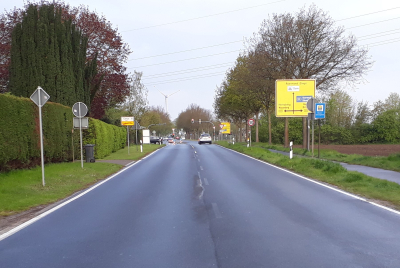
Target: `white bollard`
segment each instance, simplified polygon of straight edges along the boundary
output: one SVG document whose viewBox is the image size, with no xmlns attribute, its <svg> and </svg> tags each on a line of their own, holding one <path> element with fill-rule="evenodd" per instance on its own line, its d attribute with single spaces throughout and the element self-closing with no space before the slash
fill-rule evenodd
<svg viewBox="0 0 400 268">
<path fill-rule="evenodd" d="M 141 146 L 140 144 L 141 152 L 143 152 L 142 140 L 140 140 L 140 141 Z"/>
<path fill-rule="evenodd" d="M 290 145 L 290 159 L 294 158 L 293 157 L 293 150 L 292 145 L 293 147 L 293 143 L 291 140 Z"/>
</svg>

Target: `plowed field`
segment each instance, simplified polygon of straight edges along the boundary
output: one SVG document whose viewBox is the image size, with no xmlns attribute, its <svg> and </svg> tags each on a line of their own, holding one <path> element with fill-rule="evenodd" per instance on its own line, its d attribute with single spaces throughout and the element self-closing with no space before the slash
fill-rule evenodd
<svg viewBox="0 0 400 268">
<path fill-rule="evenodd" d="M 400 153 L 400 144 L 374 145 L 376 144 L 370 145 L 324 145 L 320 144 L 320 149 L 332 149 L 344 154 L 356 154 L 368 156 L 388 156 L 392 154 L 399 153 Z M 318 144 L 314 144 L 314 152 L 318 150 Z M 295 146 L 294 147 L 300 148 L 303 146 Z"/>
</svg>

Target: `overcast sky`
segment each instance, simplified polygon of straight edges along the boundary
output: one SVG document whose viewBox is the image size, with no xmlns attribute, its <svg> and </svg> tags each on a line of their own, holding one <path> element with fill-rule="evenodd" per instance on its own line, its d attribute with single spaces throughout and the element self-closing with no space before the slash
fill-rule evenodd
<svg viewBox="0 0 400 268">
<path fill-rule="evenodd" d="M 309 1 L 287 0 L 250 0 L 246 1 L 232 0 L 189 0 L 159 1 L 153 0 L 137 1 L 115 0 L 111 1 L 97 0 L 71 0 L 66 2 L 72 6 L 85 5 L 106 17 L 120 32 L 124 41 L 128 44 L 133 52 L 126 64 L 129 72 L 138 71 L 143 72 L 143 81 L 149 92 L 148 99 L 151 106 L 161 106 L 165 108 L 165 98 L 159 91 L 167 95 L 180 91 L 168 98 L 168 111 L 173 120 L 193 102 L 213 112 L 212 107 L 216 88 L 223 81 L 225 73 L 234 63 L 240 51 L 244 49 L 243 40 L 258 31 L 262 21 L 274 13 L 294 13 L 304 6 L 308 7 L 312 3 L 328 13 L 337 22 L 337 26 L 343 26 L 348 34 L 352 34 L 357 37 L 359 45 L 368 45 L 371 58 L 375 62 L 371 70 L 356 88 L 344 88 L 357 101 L 368 101 L 370 105 L 379 100 L 383 100 L 392 92 L 400 92 L 399 78 L 400 74 L 400 0 L 341 0 L 331 1 L 321 0 Z M 22 0 L 2 1 L 1 8 L 9 10 L 16 6 L 20 8 L 25 4 Z"/>
</svg>

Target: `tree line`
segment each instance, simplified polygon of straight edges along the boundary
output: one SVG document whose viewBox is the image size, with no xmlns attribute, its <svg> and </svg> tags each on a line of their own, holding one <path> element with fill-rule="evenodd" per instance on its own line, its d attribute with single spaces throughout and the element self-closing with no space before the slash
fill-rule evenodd
<svg viewBox="0 0 400 268">
<path fill-rule="evenodd" d="M 327 13 L 313 5 L 309 7 L 300 9 L 297 13 L 274 14 L 269 18 L 263 21 L 258 31 L 250 38 L 246 40 L 246 49 L 238 57 L 233 67 L 227 71 L 225 79 L 217 89 L 214 101 L 214 109 L 218 118 L 235 123 L 239 128 L 243 129 L 248 118 L 255 118 L 256 124 L 255 140 L 259 141 L 258 130 L 260 114 L 267 123 L 268 142 L 272 143 L 274 130 L 272 123 L 276 121 L 283 121 L 274 117 L 275 103 L 275 81 L 279 79 L 316 79 L 317 98 L 327 98 L 340 89 L 343 84 L 351 86 L 363 79 L 363 75 L 371 68 L 372 64 L 366 48 L 358 46 L 356 38 L 352 35 L 346 35 L 344 28 L 335 26 L 335 22 Z M 298 124 L 302 130 L 301 141 L 305 149 L 307 138 L 307 121 L 305 117 Z M 296 119 L 284 118 L 284 124 L 288 128 L 289 122 L 300 121 Z M 289 139 L 288 135 L 283 142 L 287 147 Z"/>
</svg>

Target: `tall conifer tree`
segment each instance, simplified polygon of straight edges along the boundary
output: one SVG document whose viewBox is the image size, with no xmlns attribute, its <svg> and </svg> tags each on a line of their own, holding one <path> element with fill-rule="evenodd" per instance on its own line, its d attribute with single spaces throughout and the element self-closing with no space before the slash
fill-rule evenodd
<svg viewBox="0 0 400 268">
<path fill-rule="evenodd" d="M 97 67 L 95 58 L 92 62 L 85 63 L 86 58 L 87 38 L 82 32 L 73 25 L 71 20 L 66 21 L 62 21 L 61 10 L 55 10 L 53 5 L 43 5 L 39 7 L 35 5 L 29 5 L 24 17 L 22 23 L 16 25 L 12 34 L 12 43 L 10 73 L 10 90 L 12 94 L 19 96 L 29 97 L 38 86 L 43 87 L 50 96 L 52 101 L 61 103 L 69 106 L 78 101 L 85 102 L 90 108 L 90 88 L 87 81 L 95 76 Z M 86 71 L 88 69 L 92 70 L 90 72 Z"/>
</svg>

